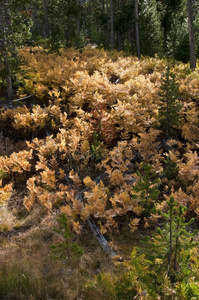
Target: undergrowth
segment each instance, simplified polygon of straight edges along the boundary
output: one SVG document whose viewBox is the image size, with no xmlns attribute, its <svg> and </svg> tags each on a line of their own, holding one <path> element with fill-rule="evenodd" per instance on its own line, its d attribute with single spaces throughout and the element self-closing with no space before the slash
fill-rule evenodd
<svg viewBox="0 0 199 300">
<path fill-rule="evenodd" d="M 27 62 L 17 80 L 23 82 L 16 91 L 15 98 L 15 106 L 9 108 L 3 103 L 0 112 L 1 145 L 0 150 L 0 203 L 4 205 L 9 201 L 11 207 L 15 205 L 16 193 L 27 210 L 25 217 L 32 214 L 38 205 L 45 207 L 47 214 L 53 218 L 57 210 L 65 214 L 70 223 L 71 234 L 80 235 L 87 219 L 92 218 L 102 233 L 108 238 L 122 228 L 128 228 L 130 232 L 153 230 L 160 224 L 165 210 L 170 197 L 174 197 L 177 207 L 183 205 L 186 209 L 183 214 L 187 221 L 194 217 L 194 226 L 198 227 L 199 209 L 199 159 L 198 154 L 199 136 L 198 121 L 199 111 L 198 106 L 199 82 L 198 71 L 191 72 L 186 64 L 177 63 L 170 66 L 166 59 L 126 57 L 115 52 L 109 53 L 99 49 L 89 50 L 61 49 L 59 55 L 51 53 L 47 55 L 41 50 L 24 48 L 21 52 Z M 47 284 L 32 274 L 30 264 L 24 270 L 21 263 L 15 263 L 16 275 L 11 264 L 1 268 L 2 276 L 2 290 L 7 291 L 7 286 L 12 285 L 13 294 L 27 296 L 26 289 L 29 284 L 31 289 L 41 291 L 42 295 L 36 294 L 32 297 L 46 297 L 41 286 Z M 132 293 L 130 297 L 145 299 L 147 294 L 138 276 L 137 266 L 133 274 L 124 273 Z M 188 288 L 190 292 L 198 288 L 188 275 L 189 288 L 182 279 L 175 292 L 186 296 Z M 72 258 L 73 241 L 69 234 L 62 245 L 68 254 Z M 114 274 L 110 282 L 104 279 L 108 276 L 100 274 L 98 280 L 110 286 L 110 294 L 115 283 Z M 168 273 L 164 283 L 169 290 L 170 286 Z M 143 268 L 149 271 L 148 262 L 144 260 Z M 198 271 L 195 255 L 191 257 Z M 7 227 L 8 235 L 14 225 Z M 117 286 L 118 296 L 121 291 L 121 286 Z M 103 297 L 100 290 L 97 298 Z M 83 254 L 77 261 L 82 261 Z M 14 213 L 17 217 L 17 207 Z M 154 293 L 159 294 L 153 287 Z"/>
</svg>

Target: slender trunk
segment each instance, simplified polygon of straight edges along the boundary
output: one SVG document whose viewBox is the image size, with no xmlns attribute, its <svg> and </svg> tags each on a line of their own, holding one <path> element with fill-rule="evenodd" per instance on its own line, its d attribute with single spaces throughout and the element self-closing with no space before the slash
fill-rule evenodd
<svg viewBox="0 0 199 300">
<path fill-rule="evenodd" d="M 80 34 L 80 16 L 79 11 L 76 17 L 76 27 L 78 38 Z M 76 0 L 76 4 L 78 7 L 79 3 L 79 0 Z"/>
<path fill-rule="evenodd" d="M 103 27 L 104 35 L 103 39 L 104 43 L 108 42 L 106 41 L 107 35 L 107 29 L 108 29 L 106 25 L 106 24 L 105 22 Z M 104 0 L 102 0 L 102 9 L 104 15 L 105 13 L 105 4 Z"/>
<path fill-rule="evenodd" d="M 122 49 L 122 37 L 121 33 L 120 28 L 118 28 L 117 33 L 117 45 L 118 51 L 121 51 Z M 118 10 L 121 11 L 122 11 L 121 1 L 119 0 L 118 0 L 117 7 Z"/>
<path fill-rule="evenodd" d="M 131 24 L 130 33 L 129 34 L 130 42 L 132 50 L 133 53 L 135 48 L 135 47 L 134 43 L 135 45 L 134 31 L 133 24 Z"/>
<path fill-rule="evenodd" d="M 33 14 L 33 20 L 32 18 L 33 22 L 32 31 L 35 32 L 39 33 L 37 32 L 39 32 L 38 20 L 37 11 L 36 8 Z"/>
<path fill-rule="evenodd" d="M 43 0 L 44 10 L 44 17 L 45 21 L 44 28 L 44 36 L 45 38 L 49 38 L 50 37 L 49 28 L 48 14 L 48 10 L 47 1 L 45 0 Z"/>
<path fill-rule="evenodd" d="M 107 23 L 107 27 L 106 32 L 107 30 L 107 37 L 106 35 L 107 41 L 107 48 L 109 49 L 110 42 L 109 31 L 109 15 L 108 4 L 108 0 L 106 0 L 106 9 Z"/>
<path fill-rule="evenodd" d="M 35 30 L 36 34 L 37 35 L 43 36 L 44 32 L 43 25 L 41 27 L 41 21 L 40 23 L 38 15 L 39 9 L 37 7 L 33 7 L 33 12 L 34 10 L 33 17 L 33 29 L 32 27 L 33 33 Z M 34 36 L 33 39 L 34 41 Z"/>
<path fill-rule="evenodd" d="M 1 37 L 0 43 L 0 47 L 1 57 L 3 54 L 5 41 L 4 38 L 4 20 L 3 13 L 4 7 L 2 6 L 4 6 L 2 2 L 0 2 L 0 39 Z"/>
<path fill-rule="evenodd" d="M 179 246 L 179 238 L 180 222 L 180 217 L 177 224 L 176 233 L 177 237 L 176 235 L 175 247 L 174 262 L 174 270 L 176 273 L 177 269 L 177 258 Z"/>
<path fill-rule="evenodd" d="M 6 38 L 5 28 L 6 24 L 7 14 L 5 3 L 0 2 L 0 34 L 1 38 L 0 43 L 0 50 L 1 56 L 3 61 L 2 61 L 6 75 L 7 76 L 3 78 L 6 80 L 7 93 L 7 97 L 10 102 L 13 98 L 13 94 L 12 80 L 10 74 L 10 68 L 8 59 L 8 55 L 6 47 L 6 44 L 8 44 L 8 42 Z"/>
<path fill-rule="evenodd" d="M 171 14 L 170 10 L 171 11 L 170 7 L 170 3 L 167 3 L 166 7 L 166 11 L 165 20 L 166 20 L 164 24 L 163 35 L 164 41 L 163 39 L 164 54 L 166 55 L 168 51 L 167 44 L 168 35 L 170 26 L 170 12 Z"/>
<path fill-rule="evenodd" d="M 110 12 L 111 26 L 111 50 L 114 50 L 114 23 L 113 8 L 113 0 L 110 0 Z"/>
<path fill-rule="evenodd" d="M 135 23 L 136 35 L 136 39 L 137 55 L 139 59 L 141 57 L 140 46 L 140 41 L 139 30 L 138 15 L 138 0 L 135 0 Z"/>
<path fill-rule="evenodd" d="M 7 97 L 10 102 L 13 99 L 14 93 L 12 84 L 12 80 L 10 74 L 9 75 L 10 71 L 9 64 L 6 62 L 5 68 L 6 66 L 6 72 L 8 75 L 6 77 L 6 81 L 7 93 Z"/>
<path fill-rule="evenodd" d="M 169 250 L 168 259 L 167 274 L 168 278 L 170 275 L 171 263 L 173 248 L 172 230 L 173 229 L 172 226 L 173 210 L 173 206 L 171 206 L 170 209 L 169 227 Z"/>
<path fill-rule="evenodd" d="M 117 32 L 117 41 L 118 47 L 118 51 L 121 51 L 122 48 L 121 43 L 121 33 L 119 32 Z"/>
<path fill-rule="evenodd" d="M 166 26 L 164 27 L 163 36 L 163 43 L 164 53 L 166 56 L 167 52 L 167 41 L 168 31 Z"/>
<path fill-rule="evenodd" d="M 67 28 L 66 29 L 64 35 L 65 33 L 65 39 L 67 45 L 71 40 L 71 25 L 70 27 L 71 21 L 71 16 L 69 13 L 66 17 Z M 72 0 L 68 1 L 69 5 L 71 4 L 71 1 Z"/>
<path fill-rule="evenodd" d="M 196 67 L 196 61 L 195 44 L 194 32 L 193 19 L 192 1 L 193 0 L 187 0 L 188 17 L 188 21 L 189 37 L 190 55 L 190 67 L 191 69 L 195 69 Z"/>
<path fill-rule="evenodd" d="M 76 19 L 76 25 L 77 35 L 79 38 L 80 32 L 80 19 L 79 14 Z"/>
<path fill-rule="evenodd" d="M 76 5 L 78 8 L 78 10 L 76 16 L 76 38 L 77 36 L 76 41 L 76 47 L 80 47 L 80 19 L 79 4 L 80 4 L 79 0 L 74 0 L 76 1 Z"/>
</svg>

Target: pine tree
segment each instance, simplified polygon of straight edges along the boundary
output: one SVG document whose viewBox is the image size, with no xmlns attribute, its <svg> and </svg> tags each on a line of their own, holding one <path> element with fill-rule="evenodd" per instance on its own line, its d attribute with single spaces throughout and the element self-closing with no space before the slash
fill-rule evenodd
<svg viewBox="0 0 199 300">
<path fill-rule="evenodd" d="M 180 281 L 188 276 L 190 272 L 189 267 L 189 263 L 191 255 L 191 250 L 198 244 L 193 241 L 196 231 L 192 233 L 186 230 L 186 227 L 193 223 L 194 219 L 192 218 L 189 222 L 185 222 L 184 214 L 187 208 L 182 205 L 177 206 L 177 202 L 175 201 L 173 196 L 171 196 L 169 201 L 167 201 L 168 208 L 168 212 L 163 214 L 163 216 L 166 221 L 162 226 L 162 228 L 159 227 L 156 234 L 151 238 L 148 237 L 146 258 L 152 262 L 154 277 L 157 284 L 160 283 L 161 278 L 166 275 L 167 278 L 173 283 L 177 281 Z"/>
<path fill-rule="evenodd" d="M 190 54 L 190 67 L 191 69 L 195 69 L 196 67 L 196 59 L 195 42 L 195 37 L 194 30 L 193 17 L 192 0 L 187 0 L 188 19 L 189 36 Z"/>
<path fill-rule="evenodd" d="M 141 174 L 138 170 L 137 173 L 139 177 L 139 180 L 135 186 L 134 185 L 134 189 L 136 192 L 140 192 L 141 201 L 141 205 L 144 209 L 142 213 L 143 217 L 149 217 L 151 213 L 155 213 L 155 202 L 158 198 L 159 194 L 159 181 L 157 178 L 156 173 L 152 171 L 152 166 L 147 163 L 143 166 L 143 174 Z"/>
<path fill-rule="evenodd" d="M 60 242 L 53 245 L 51 245 L 52 253 L 53 253 L 55 258 L 64 259 L 68 259 L 69 264 L 70 264 L 72 259 L 74 260 L 74 259 L 78 258 L 83 255 L 83 250 L 81 246 L 79 246 L 79 244 L 73 240 L 74 236 L 70 228 L 69 222 L 67 217 L 63 212 L 58 219 L 59 228 L 54 228 L 54 231 L 59 234 L 61 238 Z"/>
<path fill-rule="evenodd" d="M 194 220 L 193 217 L 189 222 L 185 222 L 184 216 L 186 209 L 183 205 L 178 205 L 173 196 L 171 196 L 169 201 L 167 201 L 168 211 L 162 215 L 166 222 L 162 225 L 152 237 L 148 237 L 144 243 L 142 248 L 133 249 L 130 256 L 130 260 L 116 265 L 115 273 L 100 273 L 95 279 L 87 285 L 89 293 L 96 291 L 95 295 L 103 293 L 106 299 L 178 299 L 197 299 L 198 291 L 198 282 L 194 280 L 194 275 L 197 278 L 198 269 L 194 265 L 193 261 L 198 259 L 194 252 L 198 243 L 193 241 L 196 231 L 192 232 L 186 230 L 186 227 L 192 224 Z"/>
<path fill-rule="evenodd" d="M 179 113 L 182 107 L 182 106 L 179 101 L 179 88 L 175 78 L 175 75 L 171 72 L 169 64 L 166 69 L 166 72 L 163 74 L 162 81 L 159 94 L 161 103 L 159 110 L 159 116 L 160 128 L 162 131 L 164 138 L 168 139 L 171 136 L 175 135 L 176 129 L 178 127 L 180 120 L 180 115 Z"/>
<path fill-rule="evenodd" d="M 8 1 L 4 0 L 0 2 L 0 77 L 4 83 L 6 87 L 7 91 L 7 97 L 9 101 L 12 100 L 14 94 L 13 87 L 13 82 L 17 72 L 19 71 L 21 62 L 20 58 L 18 54 L 18 50 L 31 36 L 30 27 L 32 23 L 31 18 L 31 10 L 26 9 L 26 4 L 29 4 L 24 1 L 12 0 Z"/>
</svg>

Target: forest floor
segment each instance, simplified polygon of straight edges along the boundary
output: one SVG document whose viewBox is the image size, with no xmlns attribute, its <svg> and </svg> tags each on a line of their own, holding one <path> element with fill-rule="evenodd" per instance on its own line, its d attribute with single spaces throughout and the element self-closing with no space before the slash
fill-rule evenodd
<svg viewBox="0 0 199 300">
<path fill-rule="evenodd" d="M 124 272 L 130 255 L 135 247 L 143 245 L 141 242 L 146 235 L 152 237 L 158 227 L 167 222 L 161 218 L 168 209 L 168 201 L 173 196 L 179 208 L 182 204 L 186 209 L 184 216 L 188 222 L 193 217 L 195 222 L 187 228 L 188 234 L 199 228 L 199 78 L 198 68 L 192 72 L 188 65 L 163 59 L 144 57 L 139 60 L 135 57 L 128 57 L 123 53 L 107 52 L 102 49 L 88 50 L 67 49 L 61 51 L 60 55 L 44 53 L 41 49 L 21 49 L 27 63 L 22 66 L 22 71 L 15 80 L 15 101 L 9 105 L 1 99 L 0 121 L 0 300 L 104 300 L 122 299 L 110 284 L 111 280 L 120 283 L 122 279 L 115 270 L 119 265 Z M 166 278 L 163 286 L 169 298 L 163 299 L 193 299 L 183 294 L 199 295 L 199 284 L 193 280 L 199 275 L 198 254 L 197 250 L 193 255 L 189 266 L 193 267 L 194 276 L 187 271 L 185 280 L 177 281 L 176 290 Z M 148 281 L 142 283 L 143 273 L 135 277 L 136 286 L 130 286 L 137 300 L 161 299 L 162 288 L 157 284 L 147 294 L 146 288 Z M 109 248 L 115 255 L 110 256 L 102 249 L 97 240 L 97 230 L 94 235 L 88 224 L 91 219 L 105 238 Z M 61 227 L 59 219 L 62 212 L 67 216 L 67 226 Z M 167 104 L 173 105 L 170 114 L 165 117 Z M 179 225 L 172 229 L 177 242 Z M 109 274 L 109 280 L 100 281 L 102 274 Z M 0 81 L 0 96 L 4 95 L 5 89 Z M 74 249 L 83 251 L 82 255 L 77 256 Z M 185 255 L 180 247 L 176 251 L 181 251 L 179 257 Z M 58 249 L 58 256 L 51 249 Z M 194 240 L 199 240 L 198 232 Z M 171 97 L 174 101 L 167 103 Z M 53 228 L 61 229 L 60 233 Z M 189 286 L 184 288 L 187 281 Z"/>
<path fill-rule="evenodd" d="M 15 206 L 2 206 L 0 210 L 1 221 L 0 242 L 0 273 L 1 277 L 0 284 L 0 291 L 4 293 L 0 297 L 1 300 L 45 299 L 48 300 L 55 299 L 62 300 L 83 299 L 87 300 L 92 299 L 92 295 L 84 294 L 84 289 L 87 283 L 101 272 L 113 272 L 115 264 L 120 264 L 120 258 L 123 261 L 128 260 L 131 252 L 134 247 L 139 245 L 140 239 L 146 234 L 150 234 L 152 230 L 148 231 L 137 230 L 134 234 L 125 226 L 121 227 L 118 231 L 113 232 L 107 237 L 111 247 L 115 251 L 118 256 L 112 259 L 102 249 L 99 245 L 95 237 L 87 226 L 85 225 L 80 235 L 76 237 L 79 245 L 83 248 L 84 253 L 80 259 L 69 262 L 67 258 L 57 260 L 52 254 L 51 249 L 51 245 L 56 243 L 59 238 L 52 229 L 56 227 L 57 211 L 53 212 L 51 216 L 46 214 L 46 210 L 37 205 L 31 214 L 27 215 L 22 205 Z"/>
</svg>

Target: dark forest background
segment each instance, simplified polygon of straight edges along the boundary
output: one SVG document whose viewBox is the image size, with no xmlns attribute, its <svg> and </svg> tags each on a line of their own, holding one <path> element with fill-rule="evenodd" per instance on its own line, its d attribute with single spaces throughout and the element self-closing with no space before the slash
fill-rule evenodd
<svg viewBox="0 0 199 300">
<path fill-rule="evenodd" d="M 100 0 L 9 0 L 2 0 L 0 6 L 0 79 L 7 87 L 7 97 L 13 99 L 12 83 L 13 85 L 15 75 L 21 62 L 18 55 L 18 49 L 25 46 L 40 46 L 49 50 L 49 52 L 59 51 L 63 47 L 88 48 L 96 47 L 111 50 L 124 51 L 127 55 L 148 56 L 154 56 L 172 58 L 185 63 L 189 61 L 191 69 L 195 69 L 198 56 L 199 42 L 199 0 Z"/>
<path fill-rule="evenodd" d="M 130 54 L 136 54 L 139 42 L 141 55 L 153 56 L 156 54 L 160 56 L 165 55 L 171 56 L 178 60 L 185 62 L 189 61 L 189 45 L 188 12 L 187 7 L 189 2 L 191 2 L 195 35 L 195 49 L 198 57 L 199 39 L 199 0 L 194 0 L 190 1 L 184 0 L 97 0 L 34 0 L 30 1 L 6 0 L 1 1 L 1 15 L 5 11 L 4 18 L 4 33 L 5 36 L 6 27 L 9 32 L 12 24 L 12 32 L 16 32 L 18 35 L 17 39 L 23 44 L 25 42 L 31 45 L 40 43 L 53 48 L 67 46 L 83 47 L 89 43 L 95 43 L 100 47 L 107 49 L 125 50 Z M 139 29 L 139 41 L 137 34 Z"/>
</svg>

